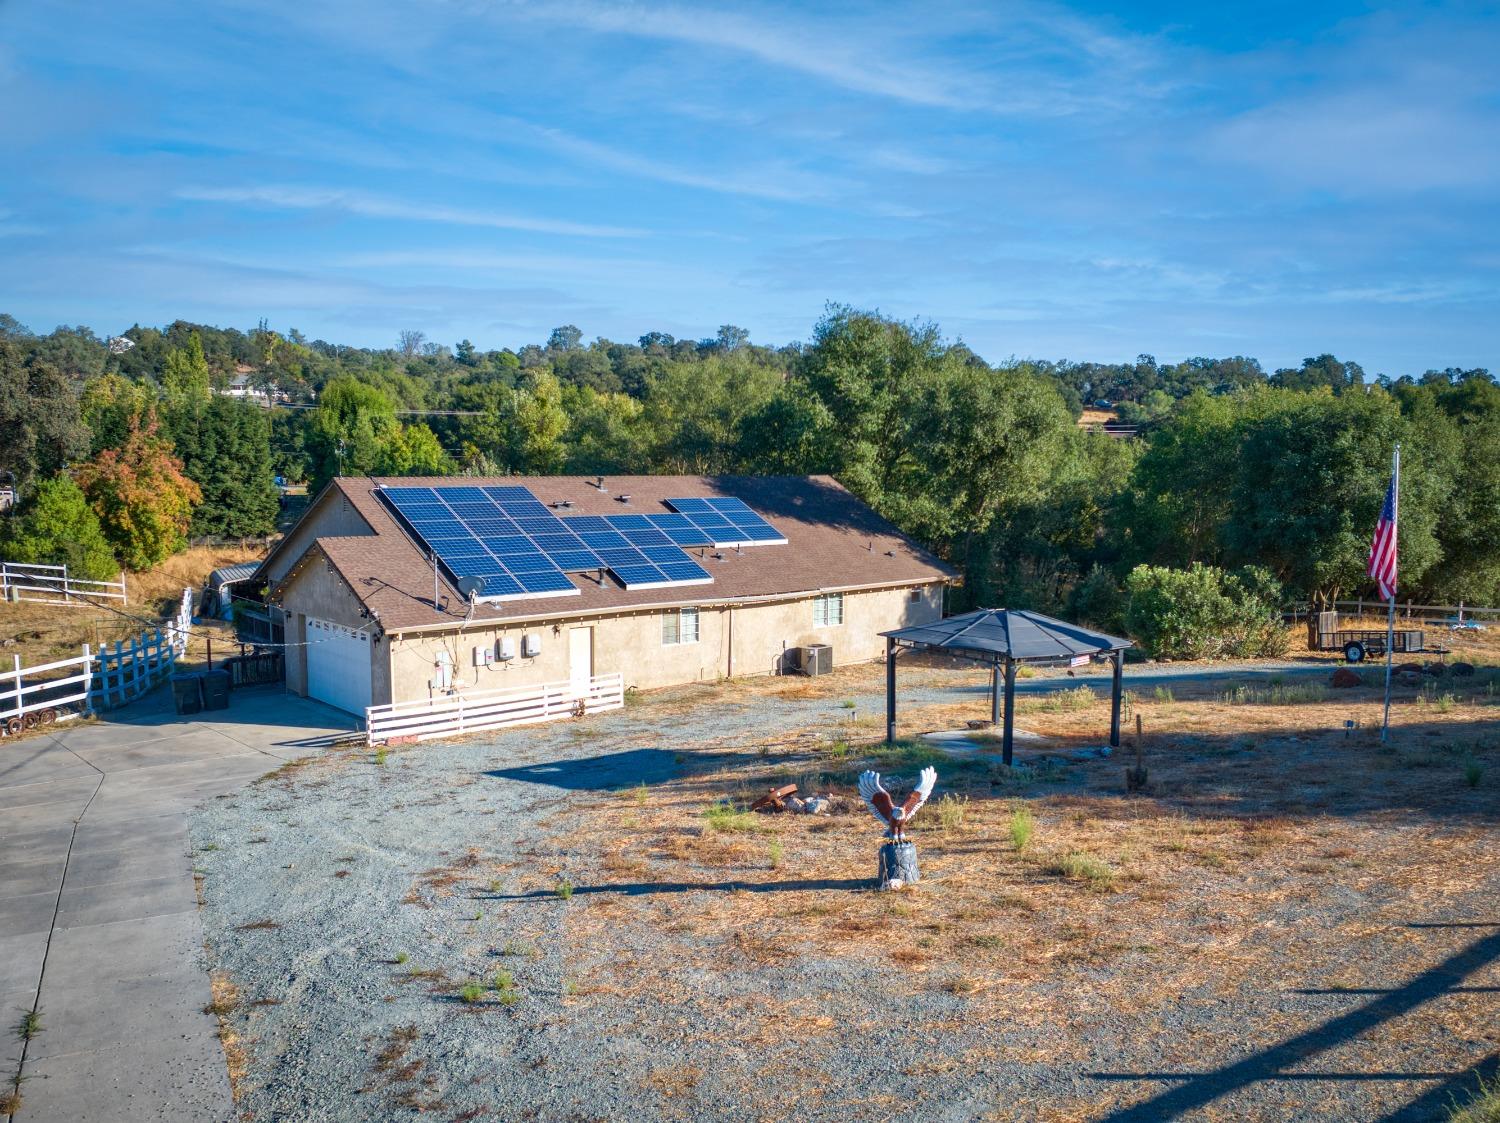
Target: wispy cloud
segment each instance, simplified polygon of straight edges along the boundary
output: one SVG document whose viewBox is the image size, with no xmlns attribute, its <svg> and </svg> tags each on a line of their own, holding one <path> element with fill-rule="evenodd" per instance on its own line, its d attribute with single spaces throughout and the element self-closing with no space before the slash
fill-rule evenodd
<svg viewBox="0 0 1500 1123">
<path fill-rule="evenodd" d="M 957 74 L 929 68 L 908 54 L 900 63 L 856 39 L 839 35 L 837 29 L 800 25 L 786 19 L 752 18 L 739 13 L 715 9 L 577 0 L 539 5 L 523 0 L 508 6 L 508 10 L 539 19 L 565 23 L 597 32 L 681 42 L 744 54 L 774 66 L 808 74 L 846 89 L 929 107 L 976 108 L 981 103 Z"/>
<path fill-rule="evenodd" d="M 362 217 L 436 223 L 584 237 L 637 237 L 646 232 L 634 228 L 587 224 L 408 201 L 338 189 L 285 186 L 264 186 L 251 188 L 189 187 L 175 192 L 177 199 L 200 202 L 217 202 L 297 210 L 336 210 Z"/>
<path fill-rule="evenodd" d="M 578 137 L 554 128 L 536 127 L 534 132 L 556 150 L 612 170 L 660 182 L 724 193 L 783 201 L 800 201 L 830 197 L 845 185 L 835 180 L 787 166 L 716 173 L 689 169 Z"/>
</svg>

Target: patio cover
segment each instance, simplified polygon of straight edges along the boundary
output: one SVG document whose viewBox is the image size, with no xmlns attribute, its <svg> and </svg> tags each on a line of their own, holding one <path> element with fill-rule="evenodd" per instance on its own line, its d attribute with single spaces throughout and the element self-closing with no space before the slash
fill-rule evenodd
<svg viewBox="0 0 1500 1123">
<path fill-rule="evenodd" d="M 935 650 L 993 665 L 991 696 L 992 722 L 1001 723 L 1001 679 L 1004 674 L 1003 761 L 1010 766 L 1013 756 L 1013 711 L 1015 672 L 1018 664 L 1055 662 L 1083 656 L 1110 654 L 1113 666 L 1110 746 L 1120 745 L 1119 719 L 1122 690 L 1122 651 L 1135 645 L 1128 639 L 1113 636 L 1027 610 L 979 609 L 955 617 L 882 633 L 887 641 L 887 741 L 895 741 L 896 700 L 895 683 L 895 654 L 898 647 Z"/>
</svg>

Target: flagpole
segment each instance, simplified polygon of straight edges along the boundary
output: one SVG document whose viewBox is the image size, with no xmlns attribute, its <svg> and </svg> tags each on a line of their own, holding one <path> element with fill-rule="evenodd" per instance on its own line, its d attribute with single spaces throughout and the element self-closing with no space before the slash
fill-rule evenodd
<svg viewBox="0 0 1500 1123">
<path fill-rule="evenodd" d="M 1382 744 L 1388 740 L 1394 637 L 1394 625 L 1396 606 L 1396 593 L 1395 580 L 1393 575 L 1388 609 L 1387 652 L 1387 663 L 1385 676 L 1384 707 L 1381 735 Z M 1396 442 L 1393 455 L 1393 525 L 1390 532 L 1394 535 L 1398 533 L 1399 517 L 1400 443 Z"/>
</svg>

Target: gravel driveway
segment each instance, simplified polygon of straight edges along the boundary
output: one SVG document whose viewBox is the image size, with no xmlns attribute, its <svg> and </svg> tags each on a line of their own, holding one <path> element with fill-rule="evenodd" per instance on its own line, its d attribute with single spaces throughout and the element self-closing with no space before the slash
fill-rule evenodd
<svg viewBox="0 0 1500 1123">
<path fill-rule="evenodd" d="M 593 892 L 600 859 L 567 830 L 575 808 L 612 801 L 629 814 L 620 792 L 684 779 L 714 747 L 839 719 L 839 699 L 721 701 L 707 688 L 686 688 L 638 708 L 573 722 L 391 752 L 381 763 L 362 750 L 287 769 L 200 811 L 192 828 L 211 966 L 237 989 L 227 1020 L 245 1053 L 230 1049 L 242 1109 L 253 1119 L 396 1120 L 421 1112 L 441 1119 L 1103 1119 L 1419 1120 L 1440 1116 L 1443 1072 L 1402 1071 L 1364 1079 L 1389 1063 L 1358 1036 L 1458 984 L 1495 986 L 1500 945 L 1491 885 L 1449 895 L 1434 926 L 1416 927 L 1388 975 L 1369 963 L 1384 997 L 1255 986 L 1227 1001 L 1220 987 L 1184 993 L 1168 1009 L 1139 1014 L 1084 1000 L 1066 1025 L 1040 1025 L 1019 1006 L 1012 1017 L 971 1019 L 965 996 L 914 986 L 899 966 L 880 959 L 739 951 L 674 924 L 679 913 L 733 901 L 733 885 L 630 885 L 615 877 L 612 893 Z M 1350 891 L 1322 904 L 1318 923 L 1345 923 L 1382 904 L 1378 891 Z M 903 702 L 939 698 L 952 675 L 903 670 Z M 1307 902 L 1279 901 L 1264 916 L 1268 930 L 1309 924 Z M 610 903 L 632 892 L 645 895 L 654 923 L 619 920 Z M 864 893 L 857 881 L 822 885 L 764 883 L 744 889 Z M 1281 1052 L 1265 1049 L 1251 1025 L 1296 1027 L 1311 1022 L 1327 1029 L 1279 1034 Z M 631 984 L 634 964 L 651 977 L 671 976 L 670 993 Z M 853 696 L 861 710 L 880 712 L 877 693 Z M 480 1001 L 463 1001 L 464 984 L 487 984 Z M 1086 1065 L 1054 1059 L 1083 1052 Z M 1427 973 L 1405 970 L 1415 955 Z"/>
</svg>

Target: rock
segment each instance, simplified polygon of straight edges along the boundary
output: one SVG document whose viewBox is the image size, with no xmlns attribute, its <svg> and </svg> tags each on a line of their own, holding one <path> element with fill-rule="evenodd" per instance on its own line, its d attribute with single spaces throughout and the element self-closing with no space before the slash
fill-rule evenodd
<svg viewBox="0 0 1500 1123">
<path fill-rule="evenodd" d="M 814 796 L 803 802 L 801 809 L 803 813 L 812 815 L 827 814 L 831 809 L 832 801 L 828 797 Z"/>
<path fill-rule="evenodd" d="M 994 723 L 992 721 L 976 719 L 966 721 L 966 727 L 971 730 L 986 730 L 992 728 Z"/>
<path fill-rule="evenodd" d="M 1469 663 L 1460 661 L 1451 665 L 1451 673 L 1456 677 L 1466 677 L 1474 675 L 1475 671 L 1475 667 Z"/>
<path fill-rule="evenodd" d="M 1334 671 L 1331 680 L 1331 686 L 1335 688 L 1349 688 L 1361 686 L 1364 682 L 1358 673 L 1350 669 L 1341 667 Z"/>
<path fill-rule="evenodd" d="M 806 802 L 795 796 L 789 796 L 783 802 L 785 810 L 792 813 L 802 813 L 806 811 Z"/>
</svg>

